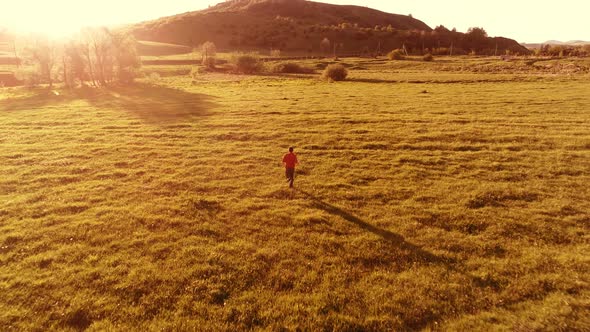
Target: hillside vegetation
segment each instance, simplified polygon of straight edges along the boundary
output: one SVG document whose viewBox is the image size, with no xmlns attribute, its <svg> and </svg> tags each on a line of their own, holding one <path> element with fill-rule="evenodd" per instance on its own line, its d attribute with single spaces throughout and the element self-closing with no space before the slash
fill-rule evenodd
<svg viewBox="0 0 590 332">
<path fill-rule="evenodd" d="M 466 54 L 473 51 L 482 54 L 504 53 L 508 50 L 513 53 L 528 54 L 528 50 L 514 41 L 506 38 L 490 38 L 478 34 L 470 35 L 448 30 L 442 26 L 434 30 L 421 21 L 406 15 L 391 14 L 360 6 L 346 6 L 299 0 L 235 0 L 221 3 L 208 9 L 162 18 L 128 27 L 138 39 L 195 46 L 211 40 L 220 48 L 226 50 L 261 50 L 278 49 L 291 53 L 316 54 L 330 54 L 334 51 L 341 53 L 381 53 L 405 46 L 409 53 L 422 53 L 426 49 L 441 49 L 442 54 L 449 54 L 449 49 L 454 48 L 454 54 Z M 331 42 L 325 47 L 320 44 L 325 37 Z"/>
<path fill-rule="evenodd" d="M 331 83 L 319 79 L 319 74 L 254 76 L 212 73 L 148 79 L 133 86 L 54 90 L 16 88 L 0 89 L 0 325 L 1 331 L 70 330 L 220 331 L 253 330 L 398 331 L 403 330 L 509 331 L 590 330 L 590 127 L 589 71 L 567 72 L 513 71 L 511 64 L 492 59 L 435 58 L 435 62 L 350 59 L 340 63 L 350 70 L 345 82 Z M 280 160 L 291 145 L 301 160 L 293 190 L 288 190 Z M 322 69 L 331 62 L 309 61 L 301 65 Z M 474 69 L 493 66 L 504 69 L 480 73 Z"/>
</svg>

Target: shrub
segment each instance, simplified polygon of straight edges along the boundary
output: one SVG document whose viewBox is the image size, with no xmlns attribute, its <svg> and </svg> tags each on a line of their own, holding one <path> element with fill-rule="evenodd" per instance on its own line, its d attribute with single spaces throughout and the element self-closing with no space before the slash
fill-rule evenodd
<svg viewBox="0 0 590 332">
<path fill-rule="evenodd" d="M 391 60 L 404 60 L 405 58 L 401 50 L 397 49 L 392 51 L 388 54 L 388 58 Z"/>
<path fill-rule="evenodd" d="M 205 58 L 204 58 L 202 62 L 202 65 L 210 69 L 214 69 L 217 62 L 216 61 L 215 57 L 210 56 Z"/>
<path fill-rule="evenodd" d="M 281 63 L 277 64 L 272 68 L 272 72 L 277 73 L 284 73 L 305 74 L 310 74 L 314 72 L 314 70 L 310 68 L 304 67 L 296 63 L 288 62 L 290 63 Z"/>
<path fill-rule="evenodd" d="M 190 72 L 190 77 L 194 79 L 198 77 L 198 76 L 204 72 L 206 71 L 202 69 L 202 67 L 197 66 L 193 66 Z"/>
<path fill-rule="evenodd" d="M 270 56 L 273 57 L 280 57 L 281 55 L 281 51 L 277 49 L 274 49 L 270 51 Z"/>
<path fill-rule="evenodd" d="M 24 86 L 29 87 L 33 87 L 37 86 L 42 83 L 42 79 L 36 70 L 25 70 L 21 69 L 17 74 L 17 77 L 23 82 Z"/>
<path fill-rule="evenodd" d="M 434 58 L 432 54 L 428 53 L 429 54 L 425 54 L 423 57 L 423 60 L 429 62 L 434 60 Z"/>
<path fill-rule="evenodd" d="M 239 55 L 234 57 L 233 60 L 235 67 L 236 71 L 241 73 L 248 74 L 256 73 L 262 70 L 263 65 L 258 56 L 250 54 Z"/>
<path fill-rule="evenodd" d="M 330 79 L 334 81 L 341 81 L 345 80 L 348 74 L 348 71 L 343 65 L 339 64 L 332 64 L 328 66 L 327 66 L 323 73 L 323 77 L 327 79 Z"/>
<path fill-rule="evenodd" d="M 156 72 L 152 72 L 152 74 L 151 72 L 148 78 L 151 81 L 159 81 L 161 78 L 160 74 Z"/>
</svg>

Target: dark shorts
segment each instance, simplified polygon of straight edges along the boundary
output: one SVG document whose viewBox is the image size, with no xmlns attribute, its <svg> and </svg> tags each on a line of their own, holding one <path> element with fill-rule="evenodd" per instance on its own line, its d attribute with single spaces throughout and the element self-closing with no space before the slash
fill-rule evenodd
<svg viewBox="0 0 590 332">
<path fill-rule="evenodd" d="M 294 178 L 294 176 L 295 168 L 286 168 L 286 177 L 290 179 Z"/>
</svg>

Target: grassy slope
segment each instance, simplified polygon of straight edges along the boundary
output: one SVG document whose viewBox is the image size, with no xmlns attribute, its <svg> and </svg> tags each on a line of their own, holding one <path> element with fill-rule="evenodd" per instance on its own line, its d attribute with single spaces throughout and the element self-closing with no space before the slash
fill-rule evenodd
<svg viewBox="0 0 590 332">
<path fill-rule="evenodd" d="M 271 48 L 289 49 L 307 53 L 307 49 L 313 47 L 318 53 L 321 40 L 326 37 L 344 43 L 346 48 L 358 52 L 369 43 L 373 49 L 378 43 L 377 39 L 367 42 L 360 41 L 353 37 L 353 33 L 334 33 L 317 31 L 304 37 L 304 30 L 308 30 L 315 25 L 334 25 L 346 22 L 372 28 L 376 25 L 389 26 L 402 30 L 420 30 L 431 31 L 430 27 L 423 22 L 405 15 L 390 14 L 364 7 L 335 5 L 308 1 L 261 1 L 256 4 L 246 1 L 244 2 L 222 2 L 217 5 L 202 11 L 191 12 L 140 23 L 129 27 L 139 39 L 164 41 L 185 45 L 199 45 L 207 41 L 213 41 L 220 49 L 256 49 L 267 50 Z"/>
<path fill-rule="evenodd" d="M 96 331 L 110 328 L 183 329 L 286 328 L 392 330 L 430 327 L 445 329 L 549 329 L 586 330 L 590 327 L 588 229 L 590 214 L 590 174 L 589 83 L 587 76 L 507 75 L 431 72 L 436 64 L 399 69 L 399 65 L 358 63 L 367 70 L 352 71 L 350 82 L 331 84 L 312 79 L 228 76 L 223 80 L 203 80 L 193 86 L 187 77 L 162 78 L 157 86 L 63 92 L 58 96 L 39 90 L 4 89 L 0 102 L 0 326 L 4 329 L 91 328 Z M 287 190 L 279 160 L 289 145 L 294 145 L 302 163 L 294 191 Z"/>
<path fill-rule="evenodd" d="M 162 43 L 147 41 L 137 41 L 137 47 L 138 53 L 143 56 L 159 56 L 180 55 L 189 53 L 193 52 L 191 48 L 186 46 L 172 44 Z"/>
</svg>

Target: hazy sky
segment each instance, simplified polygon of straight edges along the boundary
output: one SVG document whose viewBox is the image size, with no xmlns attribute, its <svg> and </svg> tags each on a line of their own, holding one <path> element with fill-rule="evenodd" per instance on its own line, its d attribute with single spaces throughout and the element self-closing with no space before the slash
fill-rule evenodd
<svg viewBox="0 0 590 332">
<path fill-rule="evenodd" d="M 346 0 L 323 0 L 328 3 L 361 5 L 392 13 L 403 14 L 411 14 L 432 27 L 443 23 L 448 29 L 455 27 L 464 33 L 469 27 L 477 26 L 484 27 L 490 36 L 503 36 L 513 38 L 520 42 L 541 42 L 552 39 L 561 40 L 590 40 L 590 0 L 561 0 L 557 1 L 541 0 L 418 0 L 394 1 L 366 0 L 362 1 Z M 94 0 L 0 0 L 0 26 L 6 26 L 23 31 L 30 30 L 58 35 L 77 30 L 81 26 L 131 23 L 205 8 L 221 1 L 221 0 Z"/>
</svg>

